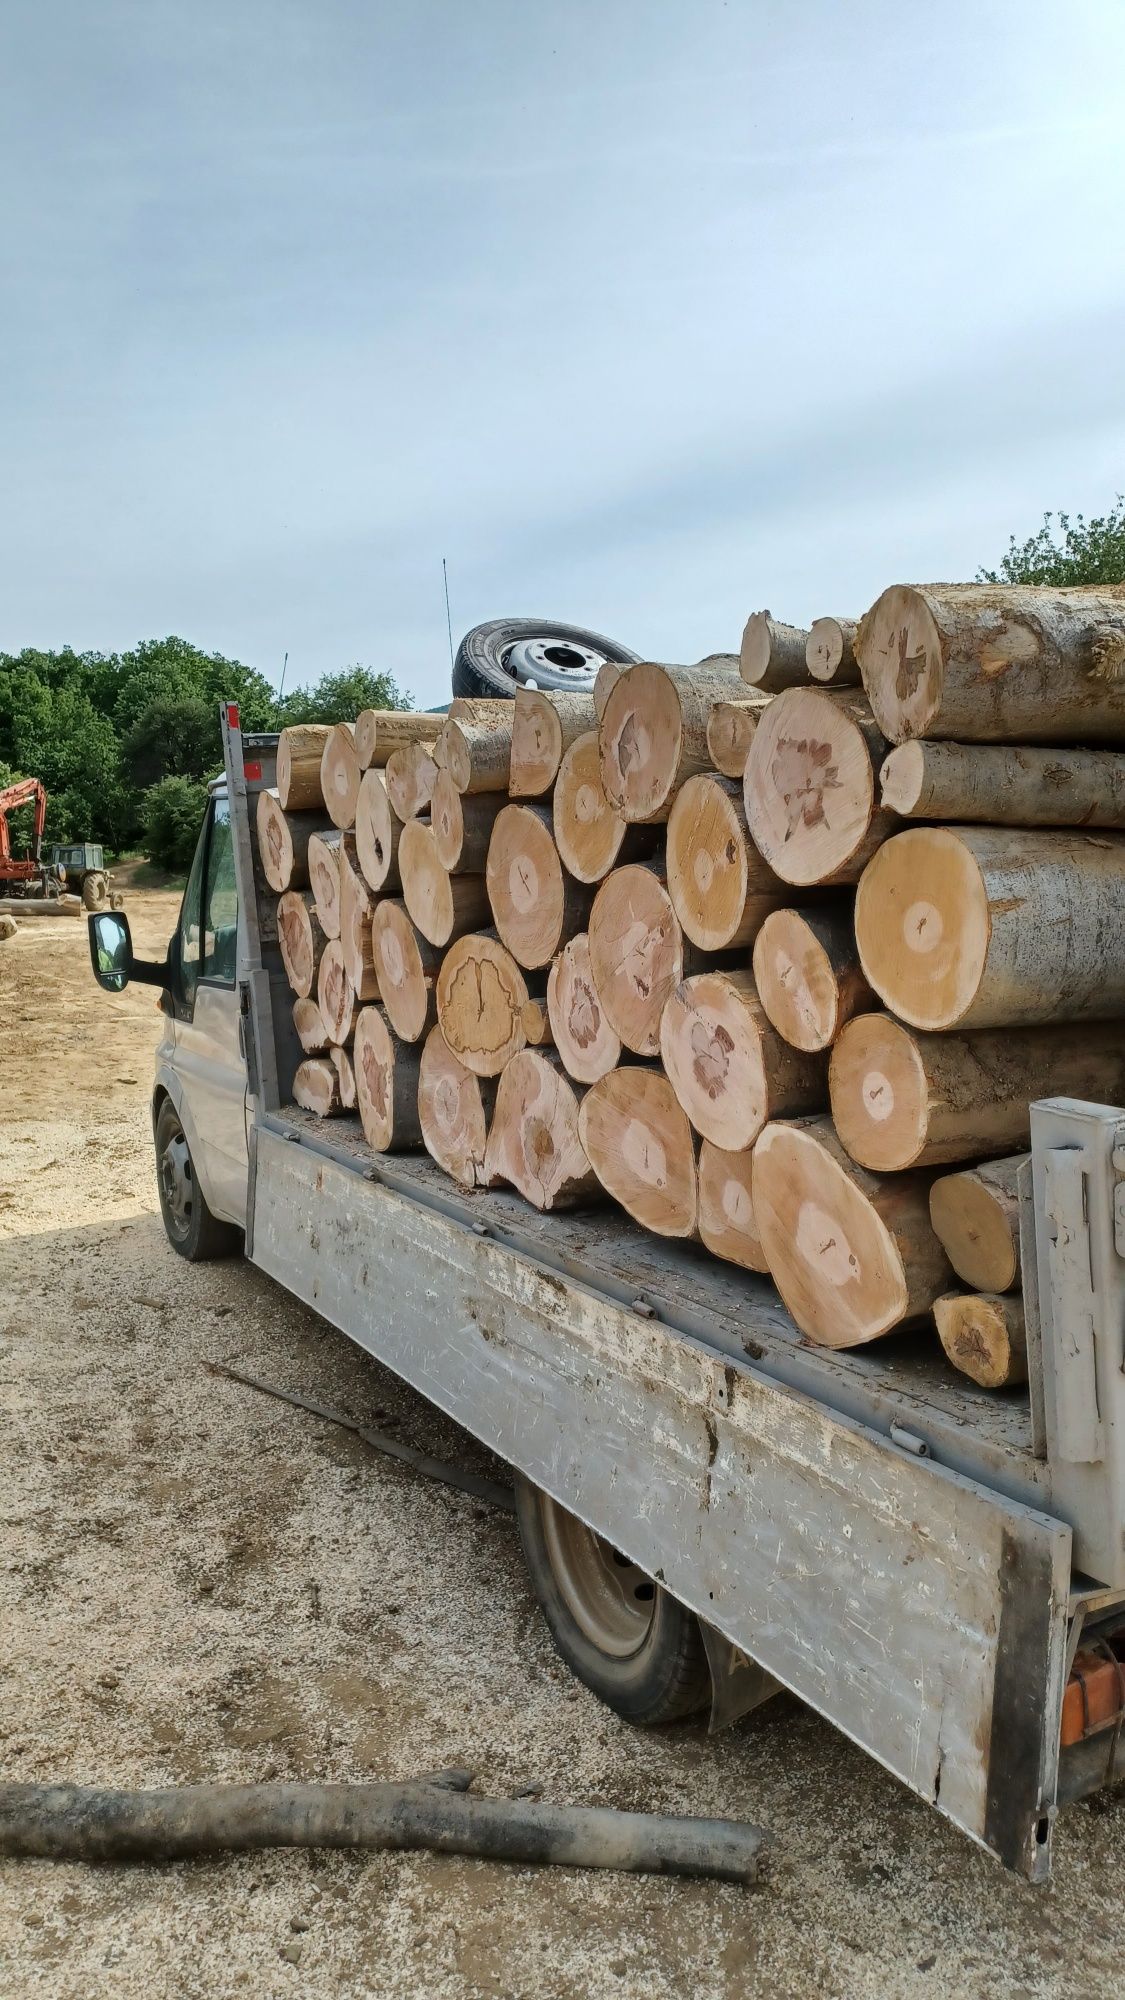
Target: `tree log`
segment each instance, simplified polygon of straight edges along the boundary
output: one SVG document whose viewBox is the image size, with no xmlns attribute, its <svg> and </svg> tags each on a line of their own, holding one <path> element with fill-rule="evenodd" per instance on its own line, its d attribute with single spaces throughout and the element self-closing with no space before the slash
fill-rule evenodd
<svg viewBox="0 0 1125 2000">
<path fill-rule="evenodd" d="M 596 991 L 591 966 L 588 933 L 579 933 L 568 942 L 553 964 L 548 978 L 547 997 L 551 1028 L 558 1053 L 568 1073 L 579 1082 L 590 1084 L 617 1066 L 621 1055 L 621 1042 L 609 1024 Z"/>
<path fill-rule="evenodd" d="M 539 798 L 551 792 L 564 753 L 578 737 L 596 728 L 597 716 L 592 693 L 548 693 L 526 686 L 518 687 L 514 701 L 508 794 L 513 798 Z"/>
<path fill-rule="evenodd" d="M 417 819 L 405 823 L 399 841 L 399 862 L 403 898 L 413 922 L 431 945 L 444 946 L 489 918 L 489 901 L 484 877 L 461 875 L 450 876 L 439 863 L 433 832 L 429 825 Z"/>
<path fill-rule="evenodd" d="M 603 787 L 612 806 L 630 823 L 666 820 L 677 790 L 688 777 L 711 767 L 706 728 L 714 701 L 734 698 L 739 684 L 737 661 L 721 664 L 719 658 L 695 668 L 666 667 L 655 663 L 642 663 L 627 669 L 612 688 L 599 724 L 599 750 Z"/>
<path fill-rule="evenodd" d="M 801 1053 L 782 1040 L 766 1018 L 748 971 L 706 972 L 685 979 L 673 992 L 663 1011 L 660 1029 L 660 1051 L 664 1067 L 680 1104 L 698 1134 L 731 1153 L 751 1146 L 769 1120 L 821 1108 L 828 1098 L 823 1058 Z"/>
<path fill-rule="evenodd" d="M 553 800 L 554 837 L 564 866 L 579 883 L 600 883 L 615 865 L 650 854 L 660 841 L 657 827 L 628 824 L 608 802 L 602 782 L 597 732 L 589 732 L 576 738 L 561 759 Z"/>
<path fill-rule="evenodd" d="M 500 1077 L 486 1152 L 485 1171 L 490 1180 L 505 1180 L 539 1211 L 557 1210 L 587 1199 L 599 1188 L 578 1134 L 579 1101 L 557 1058 L 526 1047 L 509 1059 Z"/>
<path fill-rule="evenodd" d="M 860 684 L 861 677 L 854 649 L 858 623 L 854 620 L 825 617 L 813 621 L 806 643 L 806 664 L 809 676 L 816 682 L 840 687 Z"/>
<path fill-rule="evenodd" d="M 340 855 L 340 939 L 346 968 L 359 1004 L 366 1004 L 379 998 L 378 980 L 374 962 L 371 928 L 375 899 L 357 864 L 355 843 L 344 841 Z"/>
<path fill-rule="evenodd" d="M 744 776 L 744 800 L 749 829 L 761 854 L 784 881 L 799 886 L 857 881 L 868 859 L 897 824 L 892 815 L 877 806 L 876 775 L 885 744 L 859 691 L 834 692 L 807 686 L 778 694 L 763 714 L 748 755 Z"/>
<path fill-rule="evenodd" d="M 499 718 L 483 722 L 461 721 L 448 717 L 441 733 L 442 763 L 459 793 L 508 792 L 512 736 L 511 706 L 509 702 L 507 719 Z"/>
<path fill-rule="evenodd" d="M 398 844 L 403 824 L 390 806 L 382 773 L 373 769 L 363 774 L 357 801 L 355 836 L 359 865 L 368 884 L 376 892 L 397 890 L 401 886 L 398 859 Z"/>
<path fill-rule="evenodd" d="M 500 811 L 506 807 L 507 801 L 502 793 L 459 794 L 446 770 L 438 770 L 430 805 L 430 821 L 438 861 L 448 873 L 483 874 L 493 826 Z"/>
<path fill-rule="evenodd" d="M 341 1106 L 343 1110 L 354 1110 L 357 1106 L 357 1092 L 353 1067 L 348 1051 L 343 1046 L 333 1045 L 329 1052 L 329 1056 L 337 1072 Z"/>
<path fill-rule="evenodd" d="M 829 1077 L 832 1111 L 841 1142 L 861 1164 L 883 1172 L 989 1157 L 1029 1144 L 1029 1102 L 1058 1095 L 1111 1104 L 1122 1103 L 1125 1090 L 1125 1042 L 1118 1023 L 1090 1024 L 1077 1036 L 1069 1026 L 932 1034 L 918 1032 L 882 1013 L 862 1014 L 845 1027 L 832 1050 Z"/>
<path fill-rule="evenodd" d="M 331 1045 L 317 1002 L 310 997 L 298 997 L 293 1002 L 292 1017 L 298 1039 L 305 1054 L 316 1055 L 328 1053 Z"/>
<path fill-rule="evenodd" d="M 553 1035 L 546 995 L 530 997 L 521 1010 L 521 1020 L 526 1046 L 538 1048 L 550 1048 L 553 1043 Z"/>
<path fill-rule="evenodd" d="M 1028 1375 L 1023 1299 L 1017 1295 L 999 1296 L 984 1294 L 969 1296 L 948 1293 L 934 1302 L 934 1318 L 943 1349 L 954 1366 L 984 1388 L 994 1389 L 1026 1383 Z"/>
<path fill-rule="evenodd" d="M 316 813 L 286 815 L 282 810 L 276 790 L 266 790 L 258 794 L 256 821 L 259 855 L 263 874 L 269 886 L 278 894 L 308 885 L 307 851 L 310 838 L 325 827 L 323 815 Z"/>
<path fill-rule="evenodd" d="M 607 660 L 602 663 L 597 673 L 593 693 L 596 718 L 600 721 L 610 694 L 625 669 L 621 664 Z"/>
<path fill-rule="evenodd" d="M 312 993 L 324 949 L 328 941 L 316 912 L 315 900 L 311 892 L 290 890 L 279 898 L 277 909 L 278 942 L 286 975 L 293 991 L 298 997 L 307 997 Z"/>
<path fill-rule="evenodd" d="M 701 1241 L 713 1255 L 758 1273 L 767 1273 L 769 1268 L 757 1229 L 753 1199 L 753 1147 L 740 1151 L 726 1151 L 704 1140 L 701 1146 L 698 1167 L 698 1224 Z"/>
<path fill-rule="evenodd" d="M 498 1076 L 511 1056 L 526 1044 L 523 1011 L 530 996 L 524 972 L 494 934 L 480 933 L 459 938 L 445 956 L 436 981 L 438 1020 L 449 1049 L 473 1074 L 482 1077 Z"/>
<path fill-rule="evenodd" d="M 856 893 L 855 927 L 861 963 L 869 983 L 890 1010 L 913 1025 L 929 1029 L 1029 1024 L 1054 1020 L 1103 1019 L 1125 1012 L 1125 837 L 1073 831 L 1028 832 L 1006 829 L 913 827 L 891 839 L 872 860 Z"/>
<path fill-rule="evenodd" d="M 329 1056 L 308 1058 L 298 1066 L 293 1079 L 293 1101 L 299 1106 L 321 1117 L 340 1115 L 344 1109 L 341 1096 L 339 1073 Z"/>
<path fill-rule="evenodd" d="M 367 1143 L 377 1152 L 399 1151 L 422 1145 L 422 1132 L 418 1114 L 419 1048 L 394 1037 L 380 1008 L 371 1006 L 361 1009 L 356 1025 L 352 1055 L 360 1117 Z"/>
<path fill-rule="evenodd" d="M 905 818 L 1029 827 L 1076 827 L 1125 828 L 1125 755 L 1106 750 L 1012 747 L 912 741 L 893 748 L 882 765 L 880 776 L 882 804 Z"/>
<path fill-rule="evenodd" d="M 331 728 L 324 742 L 321 763 L 321 784 L 325 805 L 334 825 L 343 831 L 354 827 L 361 773 L 354 737 L 354 724 L 341 722 Z"/>
<path fill-rule="evenodd" d="M 388 758 L 384 771 L 384 780 L 388 800 L 392 810 L 400 821 L 405 823 L 428 810 L 439 770 L 432 755 L 433 742 L 419 742 L 399 746 Z"/>
<path fill-rule="evenodd" d="M 321 774 L 322 754 L 331 729 L 326 724 L 304 724 L 287 727 L 280 732 L 276 762 L 276 778 L 279 802 L 283 811 L 296 813 L 311 810 L 324 810 L 325 802 Z"/>
<path fill-rule="evenodd" d="M 317 978 L 317 1002 L 331 1042 L 342 1046 L 351 1040 L 358 1010 L 354 988 L 347 972 L 342 944 L 337 940 L 328 940 L 321 958 Z"/>
<path fill-rule="evenodd" d="M 868 1173 L 847 1157 L 827 1117 L 790 1124 L 770 1123 L 761 1134 L 754 1152 L 754 1210 L 764 1252 L 781 1297 L 800 1329 L 812 1340 L 837 1349 L 859 1346 L 926 1312 L 950 1283 L 950 1268 L 928 1218 L 928 1190 L 931 1177 L 920 1173 L 883 1178 Z"/>
<path fill-rule="evenodd" d="M 689 1122 L 678 1103 L 669 1081 L 657 1067 L 622 1065 L 589 1087 L 579 1110 L 579 1138 L 602 1187 L 640 1224 L 660 1235 L 687 1239 L 697 1235 L 697 1142 Z"/>
<path fill-rule="evenodd" d="M 569 938 L 586 926 L 594 892 L 565 873 L 555 844 L 549 808 L 512 804 L 499 813 L 493 829 L 486 866 L 486 883 L 493 920 L 500 938 L 521 966 L 530 971 L 547 966 Z"/>
<path fill-rule="evenodd" d="M 410 919 L 403 902 L 384 897 L 377 905 L 372 920 L 372 946 L 382 1003 L 392 1029 L 404 1041 L 417 1042 L 428 1032 L 436 1017 L 436 999 L 434 988 L 441 962 L 441 950 L 425 940 Z"/>
<path fill-rule="evenodd" d="M 1017 1175 L 1028 1156 L 1018 1153 L 935 1179 L 930 1191 L 931 1222 L 958 1278 L 978 1292 L 1007 1292 L 1017 1285 L 1020 1275 L 1019 1203 Z"/>
<path fill-rule="evenodd" d="M 709 713 L 707 725 L 707 745 L 711 761 L 720 774 L 741 781 L 744 773 L 747 756 L 765 703 L 758 698 L 714 701 Z"/>
<path fill-rule="evenodd" d="M 421 1055 L 418 1092 L 418 1110 L 424 1146 L 432 1158 L 453 1179 L 466 1188 L 491 1186 L 485 1166 L 488 1131 L 497 1093 L 494 1079 L 480 1079 L 464 1066 L 449 1048 L 439 1025 L 429 1032 Z"/>
<path fill-rule="evenodd" d="M 744 946 L 752 941 L 768 913 L 779 906 L 787 892 L 751 839 L 739 782 L 707 773 L 689 778 L 680 790 L 669 817 L 667 835 L 667 888 L 685 935 L 702 950 L 712 952 Z"/>
<path fill-rule="evenodd" d="M 608 1022 L 625 1047 L 642 1056 L 655 1056 L 659 1053 L 661 1015 L 668 999 L 684 975 L 685 965 L 682 931 L 666 888 L 663 868 L 654 863 L 630 865 L 613 871 L 598 889 L 589 918 L 590 964 L 597 993 Z"/>
<path fill-rule="evenodd" d="M 355 744 L 361 770 L 385 766 L 393 752 L 406 745 L 418 742 L 429 744 L 435 740 L 440 728 L 440 718 L 430 714 L 407 711 L 367 709 L 360 713 L 355 722 Z"/>
<path fill-rule="evenodd" d="M 337 939 L 341 932 L 343 872 L 345 861 L 351 868 L 358 864 L 358 852 L 353 834 L 335 830 L 311 835 L 308 843 L 307 860 L 310 887 L 315 898 L 317 913 L 326 936 Z"/>
<path fill-rule="evenodd" d="M 849 1019 L 876 1006 L 875 998 L 862 972 L 854 935 L 853 906 L 850 898 L 837 905 L 777 910 L 767 916 L 754 942 L 753 967 L 759 998 L 772 1025 L 793 1047 L 811 1052 L 829 1048 Z"/>
<path fill-rule="evenodd" d="M 745 683 L 772 694 L 792 687 L 805 685 L 808 680 L 806 650 L 809 632 L 773 620 L 768 610 L 751 614 L 744 629 L 739 659 L 741 678 Z"/>
<path fill-rule="evenodd" d="M 1125 743 L 1125 585 L 1066 590 L 1020 586 L 969 585 L 916 588 L 892 585 L 861 620 L 855 647 L 871 707 L 885 735 L 896 744 L 918 736 L 966 742 L 1051 743 Z"/>
</svg>

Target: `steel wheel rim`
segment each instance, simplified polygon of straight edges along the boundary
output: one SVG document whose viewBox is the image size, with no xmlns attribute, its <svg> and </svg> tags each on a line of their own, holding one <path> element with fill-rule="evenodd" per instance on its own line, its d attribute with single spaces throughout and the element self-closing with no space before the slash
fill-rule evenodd
<svg viewBox="0 0 1125 2000">
<path fill-rule="evenodd" d="M 539 1498 L 542 1529 L 553 1578 L 566 1608 L 583 1634 L 604 1654 L 621 1660 L 641 1650 L 651 1630 L 656 1608 L 656 1587 L 646 1574 L 573 1515 L 542 1493 Z"/>
<path fill-rule="evenodd" d="M 160 1160 L 160 1185 L 165 1214 L 172 1232 L 180 1239 L 186 1238 L 190 1230 L 194 1198 L 194 1182 L 190 1154 L 182 1130 L 177 1129 L 168 1140 Z"/>
</svg>

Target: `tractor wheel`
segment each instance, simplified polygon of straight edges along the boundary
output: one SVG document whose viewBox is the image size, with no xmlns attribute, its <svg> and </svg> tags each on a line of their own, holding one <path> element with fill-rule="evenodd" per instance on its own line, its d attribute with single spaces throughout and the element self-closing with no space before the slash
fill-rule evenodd
<svg viewBox="0 0 1125 2000">
<path fill-rule="evenodd" d="M 99 872 L 91 872 L 86 875 L 82 883 L 81 898 L 83 906 L 88 910 L 95 911 L 101 909 L 106 904 L 108 891 L 106 876 Z"/>
</svg>

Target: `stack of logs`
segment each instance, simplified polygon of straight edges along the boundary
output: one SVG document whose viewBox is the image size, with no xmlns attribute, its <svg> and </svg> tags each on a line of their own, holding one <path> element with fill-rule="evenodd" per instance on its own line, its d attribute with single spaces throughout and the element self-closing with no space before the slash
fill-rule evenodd
<svg viewBox="0 0 1125 2000">
<path fill-rule="evenodd" d="M 608 1194 L 645 1227 L 772 1278 L 801 1330 L 815 1342 L 854 1347 L 931 1313 L 955 1366 L 990 1388 L 1025 1380 L 1016 1182 L 1029 1140 L 1029 1102 L 1050 1095 L 1125 1102 L 1125 754 L 1125 590 L 944 587 L 888 589 L 860 622 L 822 618 L 806 633 L 754 614 L 737 656 L 713 656 L 695 666 L 604 666 L 592 695 L 518 690 L 514 702 L 454 702 L 447 716 L 364 713 L 356 723 L 283 732 L 275 793 L 261 797 L 257 830 L 304 1051 L 293 1096 L 322 1115 L 354 1107 L 375 1150 L 421 1147 L 463 1187 L 510 1185 L 542 1211 Z"/>
</svg>

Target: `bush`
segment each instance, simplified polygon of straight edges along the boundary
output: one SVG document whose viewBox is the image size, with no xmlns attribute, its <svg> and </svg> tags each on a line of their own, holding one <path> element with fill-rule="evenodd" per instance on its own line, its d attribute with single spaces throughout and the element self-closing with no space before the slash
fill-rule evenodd
<svg viewBox="0 0 1125 2000">
<path fill-rule="evenodd" d="M 163 779 L 145 793 L 143 804 L 143 848 L 148 859 L 156 866 L 176 874 L 183 874 L 189 869 L 198 839 L 208 796 L 206 784 L 183 776 L 171 776 Z"/>
</svg>

